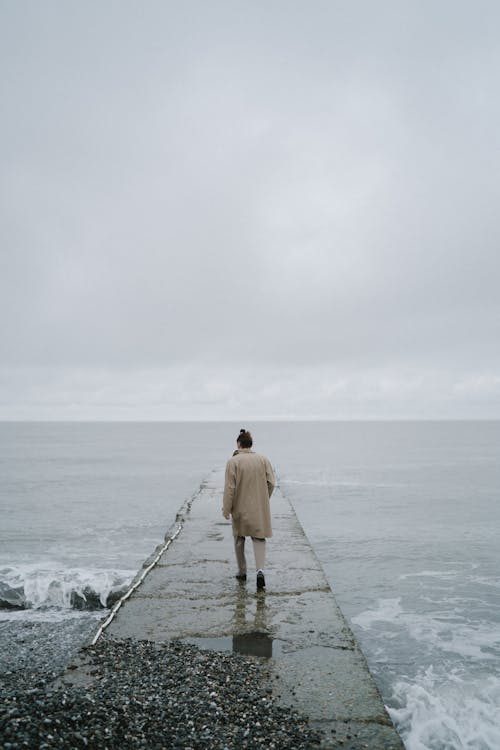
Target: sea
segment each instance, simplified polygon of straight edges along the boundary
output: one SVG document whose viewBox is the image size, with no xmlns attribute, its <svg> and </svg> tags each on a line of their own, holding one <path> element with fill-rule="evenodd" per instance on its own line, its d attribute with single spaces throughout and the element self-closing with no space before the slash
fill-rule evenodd
<svg viewBox="0 0 500 750">
<path fill-rule="evenodd" d="M 0 671 L 12 675 L 44 662 L 45 669 L 61 667 L 96 629 L 99 621 L 173 525 L 177 509 L 195 493 L 211 470 L 225 465 L 241 427 L 252 430 L 255 450 L 266 454 L 274 464 L 282 491 L 288 496 L 321 563 L 337 599 L 360 644 L 392 718 L 408 750 L 499 750 L 500 742 L 500 421 L 320 421 L 316 422 L 194 423 L 149 422 L 0 423 Z"/>
</svg>

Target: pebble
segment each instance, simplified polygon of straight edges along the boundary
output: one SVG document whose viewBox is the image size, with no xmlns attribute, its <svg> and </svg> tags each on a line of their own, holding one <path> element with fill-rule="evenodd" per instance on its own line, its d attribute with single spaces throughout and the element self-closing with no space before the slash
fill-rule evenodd
<svg viewBox="0 0 500 750">
<path fill-rule="evenodd" d="M 201 651 L 193 645 L 174 641 L 164 644 L 145 641 L 119 640 L 103 637 L 96 646 L 86 650 L 85 654 L 90 664 L 91 683 L 81 687 L 68 685 L 53 687 L 54 673 L 30 675 L 26 670 L 13 671 L 2 683 L 3 700 L 0 706 L 0 749 L 7 750 L 18 747 L 51 749 L 58 748 L 97 750 L 126 750 L 130 748 L 197 750 L 225 750 L 243 747 L 249 750 L 309 750 L 319 747 L 322 735 L 308 725 L 307 720 L 293 710 L 280 707 L 267 691 L 265 673 L 260 660 L 238 654 Z"/>
</svg>

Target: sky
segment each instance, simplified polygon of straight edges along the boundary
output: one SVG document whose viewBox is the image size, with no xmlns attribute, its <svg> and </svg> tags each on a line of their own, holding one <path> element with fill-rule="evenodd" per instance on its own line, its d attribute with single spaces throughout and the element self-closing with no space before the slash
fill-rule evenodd
<svg viewBox="0 0 500 750">
<path fill-rule="evenodd" d="M 496 2 L 451 0 L 387 1 L 287 0 L 77 1 L 0 0 L 0 419 L 174 419 L 500 419 L 500 5 Z"/>
</svg>

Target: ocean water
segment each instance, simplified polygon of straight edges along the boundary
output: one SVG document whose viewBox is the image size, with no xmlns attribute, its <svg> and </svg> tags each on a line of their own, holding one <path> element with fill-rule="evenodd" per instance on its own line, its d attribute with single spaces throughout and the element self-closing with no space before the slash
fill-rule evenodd
<svg viewBox="0 0 500 750">
<path fill-rule="evenodd" d="M 392 717 L 409 750 L 498 750 L 500 746 L 500 545 L 498 541 L 500 514 L 500 422 L 367 422 L 263 423 L 248 424 L 254 435 L 255 449 L 267 454 L 276 467 L 282 489 L 289 496 L 370 665 Z M 83 639 L 93 632 L 106 607 L 118 596 L 170 527 L 181 504 L 192 495 L 212 468 L 222 466 L 232 452 L 239 423 L 2 423 L 0 433 L 0 670 L 27 669 L 44 652 L 47 666 L 63 664 Z"/>
</svg>

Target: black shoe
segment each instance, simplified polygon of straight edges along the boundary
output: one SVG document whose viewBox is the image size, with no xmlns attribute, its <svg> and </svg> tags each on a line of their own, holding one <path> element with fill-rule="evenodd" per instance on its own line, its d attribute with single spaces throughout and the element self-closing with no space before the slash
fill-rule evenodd
<svg viewBox="0 0 500 750">
<path fill-rule="evenodd" d="M 257 590 L 264 590 L 265 588 L 265 580 L 264 575 L 260 570 L 257 574 Z"/>
<path fill-rule="evenodd" d="M 236 574 L 235 578 L 240 581 L 246 581 L 247 577 L 247 574 L 245 573 L 240 573 Z"/>
</svg>

